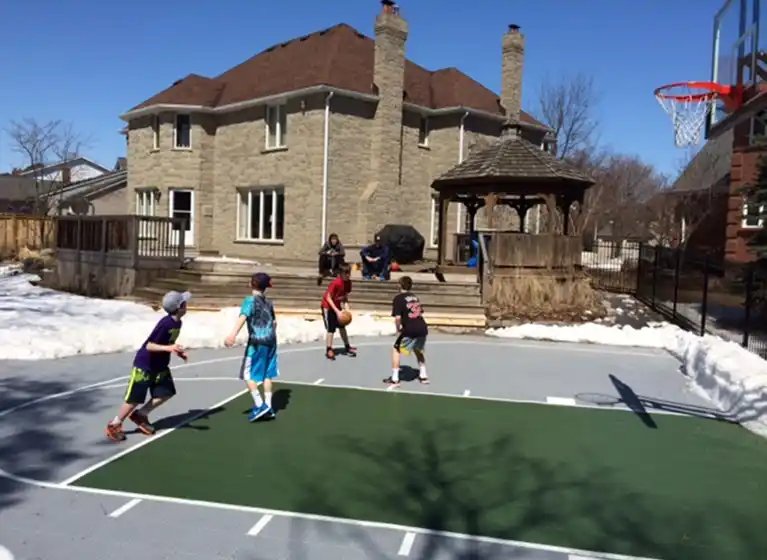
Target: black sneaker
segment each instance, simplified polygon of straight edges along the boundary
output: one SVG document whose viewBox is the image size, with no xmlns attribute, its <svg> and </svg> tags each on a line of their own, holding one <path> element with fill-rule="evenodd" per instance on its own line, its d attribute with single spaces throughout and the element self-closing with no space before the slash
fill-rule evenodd
<svg viewBox="0 0 767 560">
<path fill-rule="evenodd" d="M 345 348 L 345 354 L 352 357 L 356 357 L 357 355 L 357 347 L 348 346 L 346 347 Z"/>
<path fill-rule="evenodd" d="M 332 348 L 328 348 L 326 351 L 326 358 L 329 360 L 334 360 L 336 359 L 334 350 Z"/>
</svg>

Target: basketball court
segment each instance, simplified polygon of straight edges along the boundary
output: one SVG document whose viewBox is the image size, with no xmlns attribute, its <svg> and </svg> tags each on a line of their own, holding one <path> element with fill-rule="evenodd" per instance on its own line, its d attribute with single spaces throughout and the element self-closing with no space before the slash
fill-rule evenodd
<svg viewBox="0 0 767 560">
<path fill-rule="evenodd" d="M 671 116 L 676 146 L 683 147 L 699 144 L 703 140 L 715 138 L 731 130 L 735 131 L 736 137 L 750 145 L 767 131 L 767 35 L 761 29 L 761 24 L 767 14 L 762 15 L 761 0 L 726 0 L 713 18 L 713 27 L 710 76 L 701 76 L 690 82 L 680 82 L 662 86 L 655 91 L 656 97 L 666 112 Z"/>
<path fill-rule="evenodd" d="M 693 559 L 754 557 L 767 543 L 761 523 L 767 443 L 719 417 L 709 402 L 688 390 L 676 360 L 661 351 L 442 335 L 434 335 L 428 349 L 431 385 L 419 385 L 414 370 L 403 369 L 403 387 L 389 391 L 380 381 L 388 375 L 391 338 L 359 340 L 360 356 L 327 362 L 319 345 L 284 346 L 275 421 L 249 424 L 244 413 L 251 404 L 236 376 L 240 350 L 198 350 L 175 373 L 180 394 L 155 419 L 162 432 L 150 439 L 135 432 L 122 445 L 108 441 L 102 431 L 124 392 L 132 354 L 106 355 L 13 364 L 14 374 L 0 381 L 0 543 L 20 559 L 42 558 L 121 559 L 133 558 L 248 559 L 518 558 L 532 560 L 660 558 Z"/>
</svg>

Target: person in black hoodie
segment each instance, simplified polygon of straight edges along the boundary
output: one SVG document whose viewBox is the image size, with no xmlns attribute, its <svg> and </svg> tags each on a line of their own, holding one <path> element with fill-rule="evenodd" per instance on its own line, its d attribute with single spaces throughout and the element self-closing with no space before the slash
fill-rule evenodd
<svg viewBox="0 0 767 560">
<path fill-rule="evenodd" d="M 318 284 L 321 283 L 323 277 L 328 276 L 337 276 L 340 268 L 345 262 L 345 249 L 337 234 L 331 233 L 327 241 L 322 247 L 319 252 L 319 269 Z"/>
<path fill-rule="evenodd" d="M 362 249 L 361 253 L 362 261 L 362 274 L 364 279 L 368 279 L 377 278 L 381 280 L 388 280 L 390 269 L 390 255 L 388 246 L 382 243 L 380 235 L 376 234 L 374 239 L 374 243 Z"/>
</svg>

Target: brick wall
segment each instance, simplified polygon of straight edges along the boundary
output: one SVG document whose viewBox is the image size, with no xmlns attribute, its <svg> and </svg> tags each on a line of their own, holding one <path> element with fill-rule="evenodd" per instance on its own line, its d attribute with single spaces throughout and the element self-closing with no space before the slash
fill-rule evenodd
<svg viewBox="0 0 767 560">
<path fill-rule="evenodd" d="M 749 262 L 755 258 L 753 252 L 747 245 L 749 239 L 755 234 L 757 230 L 743 227 L 743 198 L 741 191 L 744 187 L 752 183 L 757 175 L 758 160 L 765 152 L 764 148 L 736 146 L 732 155 L 730 193 L 727 202 L 725 257 L 728 261 L 737 262 Z"/>
</svg>

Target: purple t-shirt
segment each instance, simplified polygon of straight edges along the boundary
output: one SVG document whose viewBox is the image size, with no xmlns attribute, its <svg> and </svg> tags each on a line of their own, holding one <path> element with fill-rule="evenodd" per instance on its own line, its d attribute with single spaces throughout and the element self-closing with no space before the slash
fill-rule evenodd
<svg viewBox="0 0 767 560">
<path fill-rule="evenodd" d="M 150 373 L 160 373 L 168 370 L 172 353 L 164 352 L 151 352 L 147 350 L 147 343 L 151 342 L 160 345 L 169 345 L 175 343 L 181 330 L 182 322 L 171 315 L 165 315 L 156 325 L 151 333 L 136 354 L 133 366 Z"/>
</svg>

